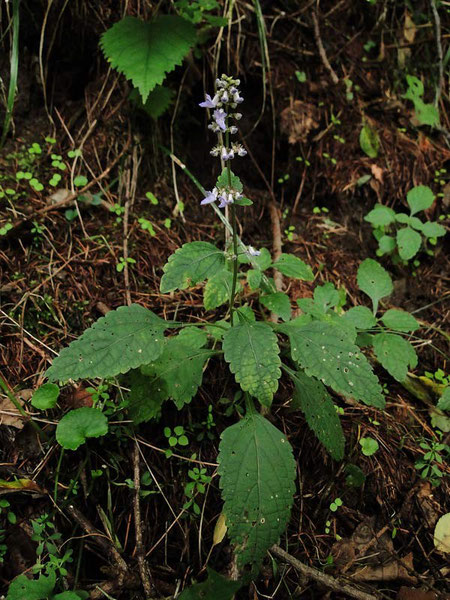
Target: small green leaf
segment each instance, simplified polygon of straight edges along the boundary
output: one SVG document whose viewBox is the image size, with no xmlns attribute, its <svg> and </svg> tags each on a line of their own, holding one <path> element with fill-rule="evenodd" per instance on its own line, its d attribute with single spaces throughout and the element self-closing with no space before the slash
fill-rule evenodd
<svg viewBox="0 0 450 600">
<path fill-rule="evenodd" d="M 405 224 L 410 224 L 411 218 L 410 216 L 404 213 L 398 213 L 395 215 L 395 219 L 398 223 Z"/>
<path fill-rule="evenodd" d="M 285 293 L 281 292 L 276 292 L 271 294 L 260 296 L 260 301 L 262 305 L 272 312 L 279 316 L 285 321 L 289 321 L 291 317 L 291 305 L 289 297 Z"/>
<path fill-rule="evenodd" d="M 379 250 L 381 254 L 381 256 L 392 253 L 395 250 L 396 246 L 396 239 L 391 236 L 387 235 L 383 235 L 378 241 Z"/>
<path fill-rule="evenodd" d="M 56 573 L 51 571 L 48 577 L 41 574 L 37 580 L 30 579 L 25 575 L 20 575 L 13 580 L 9 587 L 8 591 L 7 600 L 45 600 L 52 595 L 56 582 Z"/>
<path fill-rule="evenodd" d="M 167 293 L 179 289 L 186 289 L 187 287 L 195 285 L 214 275 L 225 266 L 225 261 L 224 253 L 213 245 L 208 242 L 197 241 L 185 244 L 169 257 L 168 261 L 164 267 L 164 274 L 161 279 L 160 286 L 161 293 Z"/>
<path fill-rule="evenodd" d="M 368 125 L 364 125 L 361 130 L 359 140 L 361 148 L 365 154 L 371 158 L 376 158 L 378 154 L 380 143 L 379 137 L 375 129 L 372 128 Z"/>
<path fill-rule="evenodd" d="M 334 459 L 341 460 L 344 456 L 345 440 L 340 420 L 333 403 L 324 385 L 319 381 L 310 377 L 299 371 L 295 373 L 291 372 L 289 373 L 295 385 L 295 391 L 293 399 L 293 405 L 300 408 L 305 415 L 306 420 L 309 426 Z"/>
<path fill-rule="evenodd" d="M 379 204 L 377 204 L 364 218 L 364 220 L 370 223 L 375 227 L 387 226 L 395 222 L 395 212 L 389 207 Z"/>
<path fill-rule="evenodd" d="M 420 234 L 409 227 L 401 228 L 397 233 L 397 243 L 398 247 L 399 255 L 402 259 L 407 261 L 416 255 L 420 248 L 422 243 L 422 239 Z"/>
<path fill-rule="evenodd" d="M 247 271 L 246 275 L 248 284 L 250 288 L 254 290 L 258 288 L 259 288 L 261 281 L 262 276 L 262 272 L 258 270 L 254 269 L 251 269 Z"/>
<path fill-rule="evenodd" d="M 203 299 L 205 310 L 212 310 L 229 301 L 231 293 L 233 278 L 233 274 L 229 271 L 223 269 L 208 279 L 207 283 L 204 290 L 204 297 Z M 240 288 L 240 283 L 237 287 L 238 292 Z"/>
<path fill-rule="evenodd" d="M 314 281 L 314 276 L 309 265 L 294 255 L 283 253 L 280 257 L 272 266 L 286 276 L 307 281 Z"/>
<path fill-rule="evenodd" d="M 393 286 L 391 278 L 387 271 L 377 262 L 375 260 L 368 258 L 362 262 L 358 269 L 357 280 L 359 288 L 369 296 L 372 301 L 374 314 L 376 314 L 379 300 L 382 298 L 391 294 L 393 290 Z"/>
<path fill-rule="evenodd" d="M 40 386 L 34 393 L 31 400 L 31 405 L 40 410 L 46 410 L 54 408 L 56 406 L 60 391 L 59 387 L 55 384 L 51 383 L 47 383 Z"/>
<path fill-rule="evenodd" d="M 374 439 L 370 437 L 364 437 L 359 440 L 359 444 L 361 445 L 361 449 L 362 453 L 366 456 L 370 456 L 376 453 L 379 448 L 379 446 L 378 442 Z"/>
<path fill-rule="evenodd" d="M 227 168 L 224 168 L 221 174 L 218 178 L 216 184 L 216 188 L 229 188 L 228 172 Z M 231 188 L 238 191 L 238 192 L 242 193 L 243 190 L 243 186 L 238 176 L 236 176 L 231 170 Z"/>
<path fill-rule="evenodd" d="M 253 205 L 253 201 L 248 198 L 244 197 L 240 197 L 242 198 L 237 198 L 234 202 L 235 205 L 240 206 L 249 206 Z"/>
<path fill-rule="evenodd" d="M 420 325 L 414 317 L 409 313 L 405 311 L 394 309 L 390 309 L 385 312 L 381 319 L 384 325 L 389 328 L 395 330 L 403 332 L 411 332 L 415 331 L 420 328 Z"/>
<path fill-rule="evenodd" d="M 363 471 L 356 465 L 350 463 L 345 466 L 346 480 L 346 484 L 351 487 L 360 487 L 365 483 L 366 477 Z"/>
<path fill-rule="evenodd" d="M 80 600 L 81 597 L 76 592 L 70 591 L 66 591 L 53 596 L 52 595 L 52 600 Z"/>
<path fill-rule="evenodd" d="M 86 441 L 87 438 L 96 438 L 105 435 L 108 431 L 108 421 L 105 415 L 97 409 L 90 407 L 84 407 L 69 411 L 59 422 L 56 429 L 56 439 L 61 446 L 66 449 L 75 450 Z"/>
<path fill-rule="evenodd" d="M 342 318 L 348 321 L 356 328 L 362 330 L 366 330 L 370 329 L 376 325 L 376 320 L 374 316 L 368 307 L 362 306 L 355 306 L 346 311 Z"/>
<path fill-rule="evenodd" d="M 79 175 L 74 178 L 74 183 L 75 187 L 83 187 L 88 184 L 88 179 L 84 176 L 83 175 Z"/>
<path fill-rule="evenodd" d="M 444 411 L 450 411 L 450 386 L 445 388 L 438 402 L 437 407 L 439 410 Z"/>
<path fill-rule="evenodd" d="M 233 600 L 233 598 L 238 589 L 242 586 L 241 582 L 228 579 L 217 573 L 212 569 L 207 567 L 208 576 L 207 580 L 201 583 L 198 583 L 184 589 L 182 593 L 178 596 L 178 600 Z"/>
<path fill-rule="evenodd" d="M 229 538 L 236 547 L 237 561 L 238 567 L 251 566 L 251 574 L 255 576 L 268 549 L 276 542 L 284 531 L 289 518 L 295 489 L 296 464 L 292 452 L 292 448 L 284 434 L 258 413 L 252 411 L 237 423 L 223 431 L 218 457 L 220 481 L 224 503 L 223 511 L 225 515 Z"/>
<path fill-rule="evenodd" d="M 313 295 L 315 308 L 319 310 L 325 315 L 330 308 L 336 307 L 339 303 L 340 298 L 339 291 L 335 288 L 334 284 L 330 282 L 327 282 L 321 286 L 317 286 L 314 290 L 314 294 Z"/>
<path fill-rule="evenodd" d="M 443 226 L 438 223 L 434 222 L 426 222 L 423 226 L 421 230 L 424 236 L 428 238 L 432 237 L 437 238 L 446 235 L 446 230 Z"/>
<path fill-rule="evenodd" d="M 421 185 L 413 188 L 407 193 L 407 202 L 410 208 L 410 212 L 411 216 L 421 211 L 428 209 L 434 203 L 435 197 L 432 191 L 428 186 Z"/>
<path fill-rule="evenodd" d="M 223 337 L 223 347 L 225 360 L 229 363 L 231 372 L 235 374 L 236 381 L 241 385 L 242 390 L 246 391 L 253 395 L 265 406 L 270 406 L 275 392 L 278 388 L 278 380 L 281 374 L 278 342 L 277 337 L 269 325 L 259 322 L 242 322 L 226 331 Z"/>
<path fill-rule="evenodd" d="M 406 380 L 408 372 L 408 367 L 415 368 L 417 365 L 417 355 L 412 345 L 401 336 L 389 333 L 384 333 L 373 336 L 373 345 L 376 356 L 380 363 L 389 373 L 392 377 L 401 383 Z"/>
</svg>

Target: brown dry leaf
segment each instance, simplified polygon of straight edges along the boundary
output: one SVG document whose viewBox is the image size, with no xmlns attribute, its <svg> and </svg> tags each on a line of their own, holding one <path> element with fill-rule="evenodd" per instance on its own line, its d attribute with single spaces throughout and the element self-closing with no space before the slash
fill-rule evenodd
<svg viewBox="0 0 450 600">
<path fill-rule="evenodd" d="M 0 478 L 0 495 L 3 494 L 15 492 L 27 492 L 36 493 L 44 495 L 46 492 L 39 487 L 35 482 L 29 479 L 18 479 L 11 481 L 7 481 Z"/>
<path fill-rule="evenodd" d="M 428 481 L 422 481 L 416 496 L 419 505 L 423 513 L 426 522 L 429 528 L 433 528 L 439 517 L 439 513 L 441 512 L 439 504 L 436 501 L 433 496 L 431 485 Z"/>
<path fill-rule="evenodd" d="M 24 425 L 23 418 L 12 403 L 7 396 L 0 398 L 0 425 L 4 425 L 13 427 L 17 429 L 23 429 Z"/>
<path fill-rule="evenodd" d="M 383 183 L 383 174 L 384 172 L 382 168 L 375 164 L 371 164 L 371 172 L 374 178 L 378 180 L 381 183 Z"/>
<path fill-rule="evenodd" d="M 71 194 L 70 190 L 62 188 L 58 189 L 54 192 L 54 193 L 49 196 L 48 196 L 47 200 L 49 204 L 57 204 L 67 199 Z"/>
<path fill-rule="evenodd" d="M 410 571 L 414 571 L 413 562 L 413 556 L 412 552 L 400 560 L 393 560 L 383 565 L 377 566 L 367 566 L 362 568 L 350 576 L 354 581 L 377 581 L 386 582 L 390 581 L 401 580 L 412 584 L 417 583 L 417 578 L 409 574 Z"/>
<path fill-rule="evenodd" d="M 293 144 L 306 141 L 307 137 L 311 130 L 316 129 L 319 125 L 318 121 L 320 116 L 319 110 L 314 105 L 298 100 L 296 100 L 292 105 L 285 108 L 280 115 L 281 121 L 281 131 L 287 135 L 289 143 Z"/>
<path fill-rule="evenodd" d="M 444 186 L 443 191 L 443 196 L 442 200 L 443 206 L 447 210 L 450 206 L 450 182 Z"/>
<path fill-rule="evenodd" d="M 397 596 L 397 600 L 437 600 L 437 595 L 435 592 L 422 590 L 420 589 L 410 587 L 402 586 L 399 591 Z"/>
<path fill-rule="evenodd" d="M 91 394 L 82 386 L 74 388 L 70 391 L 69 395 L 64 398 L 64 403 L 68 408 L 75 409 L 83 407 L 92 407 L 93 403 Z"/>
</svg>

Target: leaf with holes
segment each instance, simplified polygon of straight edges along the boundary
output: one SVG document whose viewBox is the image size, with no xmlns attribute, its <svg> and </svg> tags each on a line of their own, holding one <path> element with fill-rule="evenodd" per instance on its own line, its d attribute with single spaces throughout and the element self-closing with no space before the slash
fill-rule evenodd
<svg viewBox="0 0 450 600">
<path fill-rule="evenodd" d="M 280 367 L 279 349 L 276 335 L 268 324 L 257 322 L 243 322 L 226 331 L 223 338 L 223 347 L 225 360 L 230 364 L 230 369 L 243 390 L 258 398 L 262 405 L 270 406 L 275 392 L 278 388 L 278 380 L 281 374 Z"/>
<path fill-rule="evenodd" d="M 291 306 L 289 296 L 282 292 L 277 292 L 266 295 L 260 296 L 260 301 L 262 305 L 272 312 L 279 316 L 285 321 L 289 321 L 291 317 Z"/>
<path fill-rule="evenodd" d="M 378 303 L 380 299 L 391 294 L 393 290 L 393 286 L 391 278 L 388 272 L 375 260 L 369 258 L 364 260 L 358 268 L 357 281 L 359 288 L 369 296 L 372 301 L 374 314 L 376 314 L 378 307 Z"/>
<path fill-rule="evenodd" d="M 105 435 L 108 431 L 108 422 L 106 417 L 100 410 L 90 407 L 84 407 L 69 411 L 59 422 L 56 428 L 56 439 L 61 446 L 66 449 L 75 450 L 86 441 L 87 438 L 96 438 Z"/>
<path fill-rule="evenodd" d="M 381 319 L 384 325 L 389 328 L 395 330 L 403 332 L 411 332 L 415 331 L 420 328 L 420 326 L 416 319 L 409 313 L 405 311 L 401 310 L 393 309 L 388 309 L 383 315 Z"/>
<path fill-rule="evenodd" d="M 224 253 L 213 245 L 208 242 L 197 241 L 185 244 L 169 257 L 168 261 L 164 267 L 164 274 L 161 279 L 160 288 L 161 292 L 165 293 L 179 289 L 186 289 L 187 287 L 195 285 L 214 275 L 225 266 L 225 260 Z"/>
<path fill-rule="evenodd" d="M 306 374 L 317 378 L 337 392 L 364 402 L 365 404 L 379 408 L 384 408 L 385 402 L 379 382 L 367 360 L 360 350 L 350 339 L 348 334 L 332 323 L 315 321 L 297 328 L 289 323 L 280 327 L 281 331 L 289 335 L 291 348 L 292 359 L 305 369 Z"/>
<path fill-rule="evenodd" d="M 237 581 L 233 581 L 224 577 L 208 567 L 208 576 L 207 580 L 201 583 L 198 583 L 184 589 L 182 593 L 178 596 L 178 600 L 233 600 L 235 594 L 240 587 L 242 587 L 242 582 Z"/>
<path fill-rule="evenodd" d="M 399 255 L 402 259 L 406 261 L 412 258 L 416 255 L 420 248 L 422 243 L 422 238 L 420 234 L 409 227 L 406 227 L 399 230 L 398 231 L 396 236 Z"/>
<path fill-rule="evenodd" d="M 268 549 L 276 542 L 284 531 L 290 515 L 295 487 L 296 464 L 292 452 L 292 448 L 284 435 L 260 414 L 253 411 L 236 424 L 228 428 L 222 433 L 218 459 L 219 465 L 220 485 L 224 502 L 223 513 L 225 514 L 229 537 L 236 548 L 238 567 L 251 566 L 251 574 L 255 576 Z"/>
<path fill-rule="evenodd" d="M 162 83 L 167 73 L 179 65 L 195 43 L 196 39 L 196 33 L 193 25 L 179 16 L 171 15 L 158 16 L 150 24 L 135 17 L 128 16 L 116 23 L 102 35 L 100 45 L 106 58 L 117 71 L 124 74 L 141 93 L 143 103 L 145 103 L 150 92 L 157 85 Z"/>
<path fill-rule="evenodd" d="M 141 372 L 151 378 L 151 386 L 161 390 L 165 389 L 169 397 L 175 402 L 176 406 L 180 409 L 194 397 L 202 381 L 204 364 L 213 353 L 211 350 L 199 348 L 197 343 L 191 343 L 182 337 L 176 336 L 168 340 L 161 356 L 155 361 L 150 364 L 141 367 Z"/>
<path fill-rule="evenodd" d="M 373 336 L 373 345 L 376 356 L 380 363 L 389 373 L 392 377 L 401 383 L 406 380 L 408 372 L 408 367 L 415 368 L 418 362 L 417 355 L 412 345 L 401 336 L 389 333 L 384 333 Z"/>
<path fill-rule="evenodd" d="M 83 333 L 81 337 L 62 350 L 59 356 L 55 358 L 51 367 L 47 370 L 46 374 L 50 381 L 66 381 L 71 379 L 75 380 L 83 378 L 110 377 L 120 374 L 156 359 L 161 353 L 164 346 L 164 331 L 169 325 L 151 311 L 136 304 L 129 306 L 124 306 L 109 312 Z"/>
<path fill-rule="evenodd" d="M 307 281 L 314 281 L 314 276 L 310 267 L 303 261 L 299 258 L 291 254 L 282 253 L 279 258 L 272 266 L 286 276 Z"/>
<path fill-rule="evenodd" d="M 205 309 L 207 310 L 211 310 L 220 306 L 230 300 L 231 290 L 232 288 L 233 274 L 227 270 L 223 269 L 208 279 L 205 287 L 203 300 Z M 240 285 L 238 282 L 236 290 L 239 291 Z"/>
<path fill-rule="evenodd" d="M 290 371 L 289 374 L 294 382 L 295 388 L 292 404 L 302 410 L 309 426 L 334 459 L 341 460 L 344 456 L 345 440 L 340 420 L 333 403 L 324 385 L 319 381 L 308 376 L 302 372 L 295 372 Z"/>
</svg>

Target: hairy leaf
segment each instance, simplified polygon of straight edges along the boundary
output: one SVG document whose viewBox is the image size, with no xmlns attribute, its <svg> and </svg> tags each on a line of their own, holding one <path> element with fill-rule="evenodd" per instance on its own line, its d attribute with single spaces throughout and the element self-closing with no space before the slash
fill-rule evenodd
<svg viewBox="0 0 450 600">
<path fill-rule="evenodd" d="M 90 407 L 84 407 L 69 411 L 59 422 L 56 429 L 56 439 L 61 446 L 66 449 L 75 450 L 86 441 L 87 438 L 95 438 L 105 435 L 108 431 L 108 422 L 106 417 L 100 410 Z"/>
<path fill-rule="evenodd" d="M 299 258 L 291 254 L 282 253 L 278 260 L 271 265 L 283 274 L 290 277 L 307 281 L 314 281 L 314 276 L 310 267 L 303 261 Z"/>
<path fill-rule="evenodd" d="M 185 244 L 169 257 L 168 261 L 164 267 L 164 274 L 161 279 L 160 287 L 161 293 L 166 293 L 178 289 L 186 289 L 187 287 L 195 285 L 214 275 L 225 266 L 225 261 L 224 253 L 213 245 L 208 242 L 197 241 Z"/>
<path fill-rule="evenodd" d="M 233 274 L 227 270 L 223 269 L 208 279 L 204 292 L 204 297 L 203 299 L 205 310 L 211 310 L 229 301 L 230 299 L 233 278 Z M 241 287 L 238 283 L 237 290 Z"/>
<path fill-rule="evenodd" d="M 291 316 L 291 305 L 290 300 L 288 295 L 282 292 L 276 292 L 271 294 L 265 295 L 260 297 L 260 301 L 262 305 L 272 312 L 279 316 L 285 321 L 290 320 Z"/>
<path fill-rule="evenodd" d="M 263 405 L 270 406 L 275 392 L 278 388 L 278 380 L 281 374 L 280 367 L 279 349 L 276 335 L 268 324 L 258 322 L 243 322 L 231 328 L 223 336 L 223 347 L 225 360 L 230 364 L 230 369 L 243 390 L 258 398 Z"/>
<path fill-rule="evenodd" d="M 377 204 L 363 219 L 376 227 L 386 226 L 391 224 L 395 222 L 395 212 L 389 207 L 379 204 Z"/>
<path fill-rule="evenodd" d="M 256 575 L 267 550 L 275 543 L 283 532 L 289 519 L 293 500 L 296 465 L 289 442 L 284 435 L 267 420 L 256 412 L 250 412 L 244 419 L 223 431 L 218 460 L 219 464 L 220 483 L 229 538 L 237 547 L 237 561 L 239 566 L 251 565 L 253 575 Z"/>
<path fill-rule="evenodd" d="M 394 309 L 390 309 L 384 313 L 381 319 L 384 325 L 389 328 L 395 330 L 403 332 L 411 332 L 415 331 L 420 328 L 420 325 L 414 317 L 409 313 L 405 311 L 401 310 Z"/>
<path fill-rule="evenodd" d="M 428 209 L 433 204 L 435 197 L 432 191 L 428 186 L 421 185 L 413 188 L 407 193 L 407 202 L 410 208 L 411 216 L 421 211 Z"/>
<path fill-rule="evenodd" d="M 374 314 L 376 314 L 379 300 L 382 298 L 391 294 L 393 290 L 393 286 L 391 278 L 387 271 L 375 260 L 369 258 L 364 260 L 358 268 L 357 281 L 359 288 L 369 296 L 372 301 Z"/>
<path fill-rule="evenodd" d="M 401 383 L 406 380 L 408 372 L 408 367 L 415 368 L 418 362 L 417 355 L 412 345 L 401 336 L 389 333 L 376 334 L 373 338 L 373 345 L 375 353 L 382 366 L 387 370 L 392 377 Z"/>
<path fill-rule="evenodd" d="M 156 359 L 161 353 L 164 346 L 164 331 L 167 326 L 166 322 L 151 311 L 137 304 L 132 304 L 107 313 L 82 334 L 80 338 L 74 341 L 55 358 L 51 367 L 47 370 L 46 374 L 50 381 L 100 377 L 110 377 L 120 374 Z"/>
<path fill-rule="evenodd" d="M 303 412 L 309 426 L 334 459 L 341 460 L 344 456 L 345 440 L 340 420 L 333 403 L 324 385 L 319 381 L 310 377 L 299 371 L 295 373 L 289 372 L 295 386 L 293 401 L 294 406 L 299 407 Z"/>
<path fill-rule="evenodd" d="M 172 15 L 157 16 L 150 24 L 135 17 L 128 16 L 116 23 L 102 35 L 100 44 L 105 56 L 114 68 L 131 80 L 134 86 L 138 88 L 145 103 L 150 92 L 155 86 L 162 83 L 167 73 L 171 71 L 180 64 L 196 41 L 196 32 L 192 24 L 180 17 Z"/>
<path fill-rule="evenodd" d="M 305 371 L 307 375 L 316 377 L 339 393 L 363 401 L 366 405 L 384 408 L 385 402 L 379 382 L 366 358 L 355 344 L 351 342 L 347 334 L 334 324 L 316 321 L 300 327 L 295 327 L 289 324 L 284 325 L 281 330 L 288 334 L 290 339 L 292 357 Z"/>
<path fill-rule="evenodd" d="M 237 581 L 233 581 L 224 577 L 208 567 L 208 578 L 204 582 L 195 584 L 185 589 L 178 597 L 179 600 L 232 600 L 237 590 L 242 586 L 242 582 Z"/>
</svg>

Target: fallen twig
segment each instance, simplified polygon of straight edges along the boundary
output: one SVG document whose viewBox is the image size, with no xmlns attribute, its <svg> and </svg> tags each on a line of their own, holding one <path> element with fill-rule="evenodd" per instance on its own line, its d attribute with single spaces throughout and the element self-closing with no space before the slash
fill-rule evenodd
<svg viewBox="0 0 450 600">
<path fill-rule="evenodd" d="M 133 452 L 134 484 L 134 495 L 133 502 L 135 529 L 136 549 L 137 558 L 142 585 L 147 599 L 152 597 L 153 587 L 151 583 L 151 576 L 145 558 L 145 553 L 143 543 L 142 527 L 140 505 L 140 457 L 138 441 L 135 440 Z"/>
<path fill-rule="evenodd" d="M 313 9 L 312 13 L 312 17 L 314 26 L 314 32 L 316 43 L 320 57 L 324 66 L 329 73 L 332 80 L 334 84 L 339 84 L 339 79 L 328 60 L 323 43 L 321 37 L 317 15 Z"/>
</svg>

